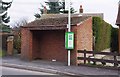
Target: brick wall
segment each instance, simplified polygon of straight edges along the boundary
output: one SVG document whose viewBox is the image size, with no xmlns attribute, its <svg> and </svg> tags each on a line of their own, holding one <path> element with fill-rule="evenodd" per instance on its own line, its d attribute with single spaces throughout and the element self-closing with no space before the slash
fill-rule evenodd
<svg viewBox="0 0 120 77">
<path fill-rule="evenodd" d="M 58 61 L 67 62 L 67 50 L 65 48 L 65 30 L 37 30 L 31 31 L 27 28 L 22 28 L 21 33 L 22 31 L 22 37 L 21 41 L 22 39 L 21 50 L 21 56 L 22 58 L 31 60 L 32 59 L 37 59 L 37 58 L 45 60 L 50 60 L 50 62 L 53 58 L 54 59 Z M 77 63 L 77 56 L 82 56 L 77 54 L 77 50 L 83 50 L 85 49 L 91 51 L 92 49 L 92 42 L 93 44 L 92 40 L 93 36 L 92 31 L 92 18 L 90 18 L 81 23 L 74 26 L 73 25 L 71 31 L 75 33 L 74 48 L 75 46 L 74 50 L 71 50 L 71 63 L 74 65 L 78 64 Z"/>
<path fill-rule="evenodd" d="M 93 37 L 92 24 L 92 17 L 86 20 L 82 23 L 77 25 L 78 29 L 77 27 L 77 50 L 84 50 L 84 49 L 88 51 L 92 51 L 93 46 L 92 48 L 93 44 Z"/>
<path fill-rule="evenodd" d="M 49 60 L 52 61 L 50 60 L 55 59 L 57 61 L 67 62 L 67 50 L 66 52 L 64 41 L 65 43 L 65 31 L 63 30 L 50 30 L 52 31 L 47 30 L 49 31 L 45 30 L 45 31 L 43 30 L 41 31 L 32 31 L 33 35 L 33 53 L 34 59 L 37 58 L 45 60 Z"/>
<path fill-rule="evenodd" d="M 32 48 L 31 44 L 32 46 L 31 40 L 32 42 L 32 34 L 29 29 L 25 28 L 22 28 L 21 31 L 21 58 L 27 60 L 32 60 L 32 49 L 30 48 Z"/>
<path fill-rule="evenodd" d="M 92 51 L 93 49 L 93 37 L 92 24 L 92 17 L 88 19 L 84 21 L 84 22 L 77 25 L 77 49 L 75 50 L 83 50 Z M 79 53 L 77 53 L 77 57 L 80 56 L 78 57 L 83 57 L 83 54 Z M 82 63 L 84 62 L 80 60 L 78 61 L 76 62 L 78 63 Z M 89 56 L 91 55 L 86 55 Z"/>
<path fill-rule="evenodd" d="M 75 49 L 71 50 L 71 64 L 73 65 L 77 65 L 77 26 L 75 25 L 71 27 L 71 31 L 74 32 L 74 48 Z"/>
</svg>

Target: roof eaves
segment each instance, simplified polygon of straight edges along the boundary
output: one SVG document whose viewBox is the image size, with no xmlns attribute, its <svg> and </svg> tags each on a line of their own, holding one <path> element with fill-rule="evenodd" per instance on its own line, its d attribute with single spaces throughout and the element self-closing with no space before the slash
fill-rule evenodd
<svg viewBox="0 0 120 77">
<path fill-rule="evenodd" d="M 21 28 L 28 28 L 41 27 L 58 27 L 62 26 L 67 27 L 67 24 L 61 24 L 59 25 L 44 25 L 38 26 L 40 25 L 33 25 L 35 26 L 31 25 L 21 26 Z M 72 25 L 73 25 L 73 24 L 72 23 Z"/>
</svg>

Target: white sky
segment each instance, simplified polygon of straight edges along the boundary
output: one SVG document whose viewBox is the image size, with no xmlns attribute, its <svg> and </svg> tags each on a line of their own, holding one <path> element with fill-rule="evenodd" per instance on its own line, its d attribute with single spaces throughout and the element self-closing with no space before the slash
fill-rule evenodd
<svg viewBox="0 0 120 77">
<path fill-rule="evenodd" d="M 104 20 L 109 23 L 113 25 L 114 27 L 115 25 L 116 18 L 117 16 L 118 8 L 118 4 L 119 0 L 71 0 L 73 5 L 72 5 L 78 12 L 78 10 L 81 4 L 83 6 L 84 12 L 85 13 L 104 13 Z M 11 20 L 10 24 L 14 24 L 14 22 L 20 21 L 22 19 L 27 19 L 29 21 L 33 21 L 34 19 L 34 14 L 39 11 L 40 3 L 42 3 L 45 1 L 43 0 L 13 0 L 13 2 L 11 8 L 9 10 L 9 15 L 11 16 Z"/>
</svg>

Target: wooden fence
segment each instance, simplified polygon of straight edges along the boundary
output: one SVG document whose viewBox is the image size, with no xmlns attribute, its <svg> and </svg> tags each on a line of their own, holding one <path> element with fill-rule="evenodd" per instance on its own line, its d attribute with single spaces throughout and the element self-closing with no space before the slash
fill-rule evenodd
<svg viewBox="0 0 120 77">
<path fill-rule="evenodd" d="M 119 53 L 107 52 L 99 52 L 91 51 L 87 51 L 83 50 L 85 51 L 81 50 L 78 50 L 78 53 L 81 53 L 85 56 L 81 57 L 78 57 L 78 60 L 84 60 L 84 64 L 86 65 L 88 60 L 89 63 L 91 61 L 95 63 L 97 62 L 106 63 L 113 63 L 114 65 L 114 67 L 118 67 L 119 63 L 120 65 L 120 60 L 117 60 L 117 57 L 120 56 L 120 54 Z M 113 59 L 111 60 L 106 59 L 102 58 L 99 58 L 99 59 L 95 57 L 94 56 L 96 55 L 103 55 L 108 56 L 106 55 L 111 56 L 113 56 Z M 94 55 L 92 56 L 94 57 L 87 57 L 88 54 Z"/>
</svg>

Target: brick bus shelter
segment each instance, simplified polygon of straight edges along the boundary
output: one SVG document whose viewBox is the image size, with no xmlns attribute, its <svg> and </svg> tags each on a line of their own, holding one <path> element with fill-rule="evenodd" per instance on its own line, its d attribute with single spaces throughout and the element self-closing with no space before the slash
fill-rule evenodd
<svg viewBox="0 0 120 77">
<path fill-rule="evenodd" d="M 36 20 L 26 25 L 21 27 L 21 58 L 27 60 L 35 60 L 33 59 L 48 60 L 50 61 L 55 60 L 60 62 L 64 62 L 67 63 L 67 50 L 65 48 L 65 32 L 69 31 L 68 30 L 67 25 L 68 18 L 64 16 L 65 17 L 53 17 L 55 18 L 50 17 L 46 18 L 42 18 L 38 20 Z M 71 50 L 71 63 L 74 65 L 78 64 L 77 63 L 77 56 L 79 56 L 77 52 L 77 50 L 83 50 L 85 49 L 89 51 L 92 51 L 93 41 L 92 23 L 92 17 L 86 16 L 79 16 L 81 17 L 75 16 L 71 16 L 71 29 L 73 33 L 74 31 L 74 48 L 75 49 Z"/>
</svg>

